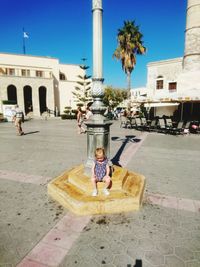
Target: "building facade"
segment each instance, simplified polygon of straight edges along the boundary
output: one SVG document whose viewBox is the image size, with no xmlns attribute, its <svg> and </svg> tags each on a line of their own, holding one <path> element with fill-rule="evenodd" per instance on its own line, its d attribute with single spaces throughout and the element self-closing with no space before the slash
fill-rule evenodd
<svg viewBox="0 0 200 267">
<path fill-rule="evenodd" d="M 134 103 L 134 101 L 141 100 L 139 99 L 143 100 L 141 99 L 146 99 L 147 95 L 147 88 L 145 87 L 139 87 L 137 88 L 131 89 L 131 102 Z"/>
<path fill-rule="evenodd" d="M 167 115 L 168 116 L 172 116 L 176 110 L 180 114 L 182 114 L 179 119 L 191 119 L 200 120 L 200 0 L 188 0 L 187 3 L 186 26 L 185 35 L 185 48 L 183 57 L 149 63 L 147 66 L 147 86 L 146 84 L 147 96 L 143 101 L 155 108 L 154 114 L 157 116 Z"/>
<path fill-rule="evenodd" d="M 155 100 L 166 100 L 166 101 L 172 98 L 177 92 L 177 80 L 179 76 L 182 71 L 182 58 L 175 58 L 177 59 L 166 60 L 155 62 L 149 63 L 147 66 L 147 87 L 148 89 L 147 94 L 147 98 Z"/>
<path fill-rule="evenodd" d="M 25 114 L 31 111 L 36 116 L 40 116 L 48 108 L 52 114 L 61 114 L 66 106 L 71 106 L 72 108 L 76 108 L 76 103 L 72 93 L 78 81 L 78 75 L 84 75 L 84 72 L 79 65 L 60 64 L 58 59 L 54 58 L 11 54 L 0 53 L 0 113 L 3 111 L 2 102 L 6 100 L 15 102 L 24 110 Z"/>
</svg>

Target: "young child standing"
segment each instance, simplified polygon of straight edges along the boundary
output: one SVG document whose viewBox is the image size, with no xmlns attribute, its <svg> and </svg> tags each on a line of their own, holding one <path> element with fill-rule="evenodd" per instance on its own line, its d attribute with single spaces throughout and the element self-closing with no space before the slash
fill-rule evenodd
<svg viewBox="0 0 200 267">
<path fill-rule="evenodd" d="M 105 182 L 105 187 L 103 191 L 105 195 L 109 195 L 110 194 L 109 189 L 110 183 L 111 185 L 110 169 L 108 164 L 108 160 L 106 156 L 105 157 L 105 152 L 104 148 L 97 148 L 95 152 L 95 159 L 93 163 L 92 170 L 92 174 L 91 181 L 94 189 L 92 195 L 93 196 L 97 196 L 98 193 L 97 188 L 97 183 L 100 182 Z"/>
</svg>

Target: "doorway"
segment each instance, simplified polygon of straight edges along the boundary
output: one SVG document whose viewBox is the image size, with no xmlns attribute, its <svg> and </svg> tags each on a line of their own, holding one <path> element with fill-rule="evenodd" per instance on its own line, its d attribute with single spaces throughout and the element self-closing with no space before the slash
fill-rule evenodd
<svg viewBox="0 0 200 267">
<path fill-rule="evenodd" d="M 24 98 L 24 106 L 25 114 L 26 114 L 33 111 L 32 102 L 32 88 L 30 86 L 26 86 L 23 88 Z"/>
<path fill-rule="evenodd" d="M 46 95 L 47 94 L 46 89 L 46 87 L 42 86 L 40 87 L 39 88 L 39 98 L 40 110 L 40 114 L 41 114 L 46 111 L 47 111 Z"/>
<path fill-rule="evenodd" d="M 13 104 L 17 104 L 17 88 L 13 85 L 9 85 L 7 88 L 7 97 L 8 101 L 11 101 L 12 103 Z"/>
</svg>

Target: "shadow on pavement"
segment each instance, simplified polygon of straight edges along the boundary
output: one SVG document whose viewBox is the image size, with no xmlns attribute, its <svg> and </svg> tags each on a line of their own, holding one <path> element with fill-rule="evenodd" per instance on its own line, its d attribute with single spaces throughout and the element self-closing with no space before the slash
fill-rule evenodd
<svg viewBox="0 0 200 267">
<path fill-rule="evenodd" d="M 25 133 L 23 134 L 26 135 L 38 133 L 41 131 L 34 131 Z"/>
<path fill-rule="evenodd" d="M 121 147 L 119 149 L 116 154 L 111 160 L 111 162 L 115 165 L 120 166 L 118 167 L 122 167 L 119 162 L 121 156 L 123 151 L 125 148 L 127 144 L 127 143 L 132 142 L 134 143 L 139 142 L 142 140 L 134 137 L 137 137 L 133 135 L 126 135 L 125 138 L 116 137 L 112 137 L 111 140 L 114 141 L 121 141 L 122 143 Z"/>
<path fill-rule="evenodd" d="M 138 259 L 136 259 L 135 265 L 127 264 L 127 267 L 142 267 L 142 260 Z"/>
</svg>

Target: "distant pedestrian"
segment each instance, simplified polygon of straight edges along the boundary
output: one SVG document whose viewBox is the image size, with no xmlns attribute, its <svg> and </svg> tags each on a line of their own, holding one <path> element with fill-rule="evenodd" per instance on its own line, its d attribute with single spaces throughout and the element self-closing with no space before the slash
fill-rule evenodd
<svg viewBox="0 0 200 267">
<path fill-rule="evenodd" d="M 28 113 L 33 111 L 33 110 L 31 103 L 28 107 Z"/>
<path fill-rule="evenodd" d="M 42 118 L 43 116 L 45 120 L 49 119 L 47 118 L 50 117 L 50 109 L 49 111 L 48 107 L 46 107 L 46 112 L 45 110 L 42 114 Z"/>
<path fill-rule="evenodd" d="M 103 182 L 105 183 L 105 187 L 103 191 L 103 192 L 105 195 L 109 195 L 110 194 L 109 189 L 111 182 L 110 172 L 110 168 L 108 164 L 108 160 L 105 154 L 105 152 L 104 148 L 97 148 L 95 152 L 95 159 L 93 163 L 92 170 L 92 175 L 91 180 L 93 187 L 94 190 L 93 191 L 92 196 L 97 196 L 98 194 L 97 187 L 97 183 L 99 182 Z"/>
<path fill-rule="evenodd" d="M 18 105 L 16 105 L 14 110 L 13 113 L 13 121 L 14 121 L 17 133 L 17 135 L 21 136 L 21 135 L 25 134 L 24 133 L 22 129 L 22 124 L 24 121 L 24 114 L 22 110 L 20 109 Z"/>
<path fill-rule="evenodd" d="M 90 118 L 93 114 L 90 109 L 90 107 L 87 107 L 86 110 L 86 117 L 85 115 L 86 119 L 86 120 L 90 119 Z"/>
<path fill-rule="evenodd" d="M 83 126 L 84 117 L 83 113 L 81 109 L 81 107 L 78 107 L 77 119 L 78 131 L 79 134 L 84 133 L 85 133 L 85 130 Z"/>
</svg>

